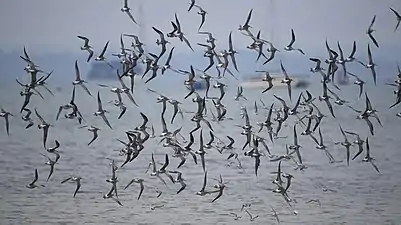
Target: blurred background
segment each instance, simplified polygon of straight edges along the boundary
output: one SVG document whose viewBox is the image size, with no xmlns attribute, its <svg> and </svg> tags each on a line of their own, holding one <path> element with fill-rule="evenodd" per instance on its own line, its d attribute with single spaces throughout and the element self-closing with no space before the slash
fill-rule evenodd
<svg viewBox="0 0 401 225">
<path fill-rule="evenodd" d="M 2 78 L 14 78 L 25 73 L 22 69 L 25 63 L 19 58 L 24 45 L 37 63 L 47 70 L 55 70 L 53 80 L 62 81 L 71 80 L 74 69 L 73 65 L 75 60 L 84 61 L 87 53 L 79 50 L 82 41 L 75 36 L 80 35 L 88 37 L 96 52 L 100 52 L 105 43 L 110 40 L 107 56 L 110 60 L 114 60 L 110 53 L 118 53 L 120 33 L 137 34 L 146 45 L 146 51 L 158 53 L 159 49 L 155 43 L 158 36 L 150 27 L 154 26 L 166 33 L 172 30 L 170 20 L 174 20 L 174 12 L 178 15 L 184 32 L 198 54 L 193 54 L 186 46 L 173 40 L 173 44 L 177 46 L 172 62 L 175 68 L 187 69 L 189 63 L 199 68 L 205 68 L 209 61 L 201 56 L 203 49 L 195 44 L 205 42 L 206 36 L 196 34 L 201 17 L 194 12 L 187 12 L 189 0 L 160 1 L 156 0 L 130 0 L 129 4 L 133 14 L 140 26 L 134 25 L 120 9 L 124 1 L 89 0 L 83 1 L 79 0 L 61 1 L 40 0 L 34 1 L 14 0 L 0 2 L 0 27 L 1 31 L 0 42 L 0 65 Z M 238 26 L 244 23 L 250 9 L 254 9 L 251 21 L 255 35 L 260 29 L 262 38 L 274 42 L 277 48 L 282 49 L 289 43 L 291 36 L 290 29 L 294 29 L 296 36 L 295 46 L 302 48 L 309 57 L 327 57 L 324 41 L 326 38 L 332 48 L 337 49 L 336 40 L 341 43 L 345 55 L 350 54 L 353 40 L 357 40 L 357 57 L 365 61 L 368 38 L 365 33 L 373 15 L 377 15 L 375 26 L 375 34 L 381 49 L 372 48 L 373 54 L 378 68 L 379 80 L 391 75 L 389 71 L 394 71 L 396 67 L 396 59 L 401 59 L 401 32 L 393 33 L 397 21 L 389 8 L 401 9 L 401 1 L 395 0 L 378 1 L 372 0 L 353 0 L 323 1 L 305 0 L 301 1 L 283 0 L 254 0 L 242 1 L 222 0 L 216 1 L 208 0 L 198 1 L 208 13 L 202 30 L 212 32 L 216 38 L 218 50 L 228 47 L 228 33 L 232 29 L 234 46 L 240 52 L 237 57 L 241 77 L 249 76 L 257 69 L 267 69 L 278 72 L 278 59 L 266 66 L 261 66 L 262 61 L 255 65 L 256 53 L 246 48 L 250 43 L 250 39 L 237 31 Z M 276 55 L 282 60 L 288 72 L 293 75 L 308 75 L 309 68 L 314 64 L 300 54 L 282 54 Z M 110 72 L 104 64 L 98 65 L 94 62 L 89 64 L 80 63 L 81 73 L 91 78 L 104 77 Z M 350 71 L 357 73 L 367 71 L 357 64 L 355 70 L 351 67 Z"/>
<path fill-rule="evenodd" d="M 145 85 L 143 81 L 135 82 L 134 95 L 140 107 L 135 106 L 123 95 L 128 110 L 122 119 L 117 119 L 121 109 L 112 104 L 117 96 L 107 88 L 101 88 L 96 84 L 105 84 L 111 87 L 119 85 L 115 73 L 103 62 L 86 62 L 88 52 L 79 50 L 83 43 L 76 35 L 88 37 L 97 57 L 106 42 L 111 41 L 105 55 L 115 67 L 119 67 L 119 60 L 111 54 L 120 52 L 120 35 L 124 33 L 138 35 L 145 44 L 145 51 L 159 54 L 160 48 L 155 42 L 159 35 L 151 29 L 153 25 L 165 33 L 172 31 L 171 22 L 177 12 L 182 28 L 194 49 L 194 53 L 184 44 L 175 39 L 169 40 L 175 49 L 171 64 L 173 68 L 189 70 L 190 65 L 203 70 L 210 62 L 202 56 L 203 50 L 195 43 L 205 43 L 206 37 L 197 33 L 201 18 L 195 11 L 187 12 L 190 0 L 129 0 L 129 6 L 139 25 L 134 24 L 121 9 L 124 0 L 8 0 L 0 3 L 0 106 L 16 115 L 10 119 L 10 136 L 6 135 L 2 117 L 0 120 L 0 224 L 121 224 L 133 221 L 144 224 L 234 224 L 229 212 L 238 212 L 242 203 L 252 203 L 252 214 L 260 215 L 255 224 L 275 224 L 270 206 L 275 208 L 285 224 L 400 224 L 401 190 L 400 143 L 398 138 L 401 131 L 400 118 L 395 115 L 401 108 L 387 109 L 395 100 L 392 87 L 384 85 L 385 81 L 393 82 L 397 73 L 397 62 L 401 64 L 401 28 L 394 32 L 397 21 L 390 6 L 401 12 L 401 0 L 319 0 L 196 0 L 208 13 L 202 30 L 212 32 L 217 40 L 217 51 L 228 49 L 228 36 L 231 31 L 240 73 L 232 71 L 243 80 L 253 78 L 256 70 L 268 70 L 274 73 L 280 73 L 278 62 L 282 61 L 289 75 L 316 81 L 307 89 L 316 97 L 321 94 L 320 74 L 313 74 L 308 70 L 315 65 L 308 57 L 327 58 L 325 39 L 335 51 L 339 40 L 346 57 L 351 53 L 353 41 L 357 42 L 356 58 L 366 63 L 368 39 L 366 31 L 374 15 L 377 16 L 374 29 L 380 48 L 371 45 L 373 60 L 377 64 L 378 86 L 373 85 L 371 72 L 356 62 L 347 64 L 347 70 L 360 76 L 366 83 L 364 88 L 383 123 L 383 128 L 372 118 L 376 135 L 370 136 L 366 122 L 354 118 L 358 115 L 345 105 L 364 110 L 365 98 L 358 95 L 360 89 L 355 85 L 342 86 L 340 92 L 329 87 L 348 103 L 343 106 L 332 104 L 336 112 L 336 119 L 330 116 L 326 103 L 315 100 L 325 117 L 320 127 L 326 144 L 336 160 L 345 160 L 345 148 L 337 143 L 344 140 L 338 128 L 339 122 L 347 130 L 369 138 L 371 153 L 383 174 L 379 176 L 369 163 L 362 163 L 359 157 L 348 166 L 344 163 L 329 163 L 324 153 L 316 150 L 312 139 L 298 131 L 303 161 L 310 168 L 305 171 L 293 170 L 293 163 L 283 163 L 283 171 L 294 173 L 290 194 L 296 200 L 297 216 L 290 211 L 281 196 L 271 192 L 277 166 L 263 156 L 259 177 L 254 176 L 254 159 L 244 156 L 240 149 L 245 139 L 236 125 L 243 124 L 240 107 L 247 107 L 253 125 L 266 119 L 267 110 L 263 107 L 276 101 L 275 108 L 282 107 L 273 94 L 284 98 L 291 107 L 304 88 L 293 88 L 290 103 L 286 86 L 261 94 L 261 87 L 243 91 L 248 100 L 233 101 L 239 83 L 228 75 L 222 80 L 228 87 L 224 100 L 230 120 L 213 124 L 215 137 L 226 141 L 227 134 L 236 139 L 235 144 L 244 167 L 241 169 L 227 161 L 227 155 L 211 150 L 207 153 L 208 187 L 217 183 L 213 179 L 222 175 L 229 182 L 222 198 L 211 205 L 212 195 L 201 198 L 195 195 L 203 183 L 203 170 L 190 159 L 182 168 L 188 187 L 177 196 L 178 184 L 163 185 L 158 179 L 152 179 L 145 171 L 153 154 L 157 164 L 162 163 L 167 150 L 159 145 L 159 137 L 148 142 L 141 156 L 118 172 L 123 207 L 119 207 L 113 200 L 101 198 L 111 187 L 105 180 L 110 176 L 109 157 L 120 161 L 126 158 L 118 154 L 123 145 L 116 139 L 125 140 L 125 132 L 142 123 L 141 111 L 149 117 L 149 126 L 154 126 L 156 137 L 161 133 L 160 112 L 161 106 L 156 104 L 156 95 L 146 90 L 151 88 L 182 102 L 183 117 L 177 116 L 176 122 L 171 125 L 172 108 L 168 105 L 166 116 L 170 132 L 181 127 L 185 138 L 195 125 L 188 120 L 197 107 L 190 98 L 184 99 L 187 90 L 183 83 L 187 77 L 170 71 Z M 40 152 L 44 152 L 42 145 L 42 131 L 37 129 L 38 121 L 34 113 L 35 126 L 27 130 L 18 112 L 24 101 L 15 78 L 26 81 L 31 77 L 23 70 L 26 64 L 21 58 L 24 46 L 32 60 L 46 72 L 54 70 L 48 82 L 54 96 L 42 89 L 45 98 L 34 96 L 28 107 L 37 108 L 46 121 L 54 125 L 49 133 L 48 148 L 59 139 L 61 156 L 52 178 L 46 183 L 49 168 Z M 70 101 L 75 60 L 93 96 L 100 92 L 103 107 L 111 112 L 107 115 L 114 130 L 107 128 L 102 119 L 92 115 L 98 108 L 97 101 L 77 86 L 76 102 L 85 119 L 84 123 L 100 127 L 99 140 L 88 146 L 92 134 L 85 129 L 79 129 L 78 121 L 61 118 L 56 121 L 57 107 Z M 261 29 L 261 38 L 271 41 L 280 51 L 272 62 L 262 66 L 264 59 L 256 63 L 257 53 L 246 48 L 252 41 L 237 30 L 245 21 L 251 8 L 253 11 L 251 24 L 254 35 Z M 280 138 L 268 144 L 274 155 L 285 154 L 287 144 L 293 143 L 293 122 L 285 122 L 280 135 L 289 138 Z M 146 179 L 144 196 L 137 200 L 138 185 L 123 192 L 121 185 L 127 184 L 133 177 Z M 83 177 L 82 189 L 76 198 L 72 198 L 74 185 L 59 183 L 71 174 Z M 291 41 L 291 29 L 295 30 L 296 40 L 294 47 L 303 49 L 307 55 L 282 50 Z M 39 172 L 38 184 L 47 184 L 44 188 L 30 190 L 24 187 L 33 179 L 35 167 Z M 243 219 L 235 224 L 249 224 L 247 215 L 242 213 Z M 149 206 L 166 204 L 165 208 L 154 211 Z M 199 147 L 199 133 L 196 133 L 194 151 Z M 178 164 L 178 159 L 171 158 L 171 170 Z M 310 199 L 319 199 L 323 205 L 311 204 Z M 163 197 L 156 198 L 156 190 L 163 191 Z M 213 89 L 210 96 L 218 96 L 219 90 Z M 138 62 L 137 73 L 145 68 Z M 209 141 L 209 135 L 204 127 L 205 140 Z M 124 38 L 126 46 L 130 46 L 130 38 Z M 214 77 L 217 71 L 213 68 L 209 71 Z M 353 146 L 352 155 L 358 150 Z M 160 62 L 165 63 L 166 54 Z"/>
</svg>

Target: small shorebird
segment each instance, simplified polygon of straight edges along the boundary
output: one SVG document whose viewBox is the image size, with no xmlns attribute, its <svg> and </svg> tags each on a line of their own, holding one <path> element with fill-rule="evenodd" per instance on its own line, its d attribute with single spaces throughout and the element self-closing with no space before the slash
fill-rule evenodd
<svg viewBox="0 0 401 225">
<path fill-rule="evenodd" d="M 98 132 L 100 129 L 92 125 L 90 126 L 87 125 L 79 127 L 80 129 L 82 128 L 84 128 L 88 127 L 88 129 L 87 130 L 93 133 L 93 137 L 89 143 L 88 142 L 88 146 L 94 142 L 98 137 Z"/>
<path fill-rule="evenodd" d="M 295 51 L 295 50 L 300 52 L 301 54 L 305 55 L 304 51 L 302 49 L 298 48 L 294 48 L 293 45 L 294 44 L 296 39 L 295 38 L 295 34 L 293 29 L 291 29 L 291 40 L 289 44 L 284 48 L 284 50 L 289 51 Z"/>
<path fill-rule="evenodd" d="M 53 126 L 52 125 L 46 122 L 38 112 L 36 108 L 35 109 L 34 108 L 35 112 L 35 113 L 38 118 L 41 122 L 38 126 L 38 128 L 43 130 L 43 146 L 46 150 L 46 143 L 48 135 L 49 128 Z"/>
<path fill-rule="evenodd" d="M 100 96 L 100 92 L 99 91 L 97 97 L 98 107 L 98 111 L 97 111 L 93 114 L 96 116 L 101 116 L 103 120 L 110 129 L 113 129 L 110 124 L 106 116 L 105 115 L 108 111 L 103 109 L 101 100 Z"/>
<path fill-rule="evenodd" d="M 373 32 L 375 31 L 377 31 L 373 29 L 374 22 L 375 24 L 376 15 L 374 15 L 370 24 L 366 32 L 366 33 L 378 49 L 379 47 L 379 45 L 375 38 L 374 39 Z"/>
<path fill-rule="evenodd" d="M 30 184 L 26 185 L 27 188 L 32 189 L 38 187 L 35 183 L 37 182 L 38 178 L 38 171 L 39 170 L 35 169 L 35 175 L 34 179 Z"/>
<path fill-rule="evenodd" d="M 0 108 L 0 117 L 3 117 L 5 120 L 5 126 L 8 137 L 10 135 L 9 130 L 9 116 L 13 116 L 13 114 L 11 114 L 11 113 L 7 111 L 2 108 Z"/>
<path fill-rule="evenodd" d="M 121 7 L 121 11 L 127 14 L 132 21 L 136 24 L 137 24 L 137 23 L 130 11 L 131 10 L 128 6 L 128 0 L 124 0 L 124 4 L 122 8 Z"/>
<path fill-rule="evenodd" d="M 83 178 L 79 177 L 78 177 L 73 176 L 69 177 L 61 182 L 61 184 L 62 184 L 70 180 L 76 182 L 76 189 L 73 196 L 75 199 L 75 197 L 79 190 L 81 186 L 81 179 Z"/>
<path fill-rule="evenodd" d="M 86 51 L 90 54 L 89 55 L 87 59 L 87 62 L 89 62 L 91 58 L 92 58 L 94 53 L 91 46 L 89 44 L 89 40 L 88 38 L 84 36 L 78 35 L 77 37 L 84 41 L 83 47 L 82 45 L 80 49 L 84 51 Z"/>
</svg>

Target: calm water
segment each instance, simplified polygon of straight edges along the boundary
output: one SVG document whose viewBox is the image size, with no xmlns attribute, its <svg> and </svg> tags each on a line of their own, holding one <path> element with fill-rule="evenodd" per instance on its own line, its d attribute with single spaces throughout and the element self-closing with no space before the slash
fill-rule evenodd
<svg viewBox="0 0 401 225">
<path fill-rule="evenodd" d="M 271 192 L 274 175 L 270 173 L 276 171 L 277 162 L 269 162 L 267 157 L 262 159 L 258 177 L 254 176 L 253 159 L 244 156 L 240 150 L 246 138 L 238 134 L 242 131 L 233 125 L 243 123 L 239 114 L 239 105 L 247 105 L 252 124 L 264 120 L 266 113 L 259 101 L 260 97 L 268 106 L 273 101 L 272 94 L 261 95 L 259 90 L 245 89 L 244 94 L 250 101 L 234 101 L 235 83 L 227 81 L 229 88 L 223 103 L 229 108 L 227 115 L 235 120 L 212 124 L 218 137 L 226 141 L 226 134 L 236 138 L 236 150 L 240 155 L 244 170 L 236 168 L 235 164 L 227 166 L 227 153 L 220 154 L 212 148 L 206 155 L 206 165 L 208 172 L 208 188 L 212 188 L 220 174 L 229 182 L 223 196 L 214 203 L 210 203 L 215 194 L 202 197 L 194 194 L 202 187 L 203 172 L 200 164 L 196 166 L 190 157 L 181 169 L 188 187 L 178 195 L 175 194 L 181 185 L 168 183 L 168 188 L 156 178 L 144 173 L 154 152 L 157 163 L 164 164 L 164 153 L 172 154 L 172 150 L 158 145 L 159 138 L 149 140 L 138 158 L 118 171 L 121 207 L 110 199 L 103 199 L 102 195 L 110 191 L 110 184 L 104 181 L 110 177 L 109 157 L 117 159 L 119 163 L 124 159 L 116 150 L 122 147 L 116 139 L 125 139 L 125 131 L 133 128 L 142 122 L 139 112 L 144 112 L 155 126 L 156 134 L 160 134 L 159 116 L 162 106 L 155 103 L 156 95 L 146 91 L 146 87 L 140 81 L 136 87 L 136 98 L 141 108 L 134 107 L 126 98 L 127 112 L 121 120 L 117 120 L 118 108 L 106 103 L 116 97 L 109 90 L 98 88 L 92 80 L 89 87 L 93 94 L 100 89 L 104 107 L 110 111 L 108 117 L 114 129 L 108 129 L 100 118 L 94 117 L 93 113 L 97 108 L 96 99 L 89 96 L 78 86 L 76 102 L 88 123 L 101 127 L 99 138 L 89 148 L 87 144 L 93 135 L 85 129 L 79 129 L 76 121 L 62 118 L 55 122 L 58 106 L 70 101 L 70 84 L 58 92 L 54 86 L 55 98 L 43 91 L 46 101 L 34 96 L 29 106 L 35 105 L 45 120 L 55 125 L 50 130 L 48 145 L 53 145 L 55 139 L 60 141 L 61 158 L 56 165 L 52 178 L 46 183 L 49 167 L 43 163 L 47 160 L 38 153 L 45 153 L 42 146 L 42 131 L 37 129 L 37 118 L 33 115 L 36 125 L 28 130 L 24 130 L 25 125 L 18 113 L 23 101 L 15 83 L 2 83 L 0 87 L 0 105 L 15 115 L 11 120 L 11 136 L 7 137 L 1 119 L 0 140 L 1 145 L 0 170 L 0 224 L 203 224 L 250 224 L 248 215 L 239 211 L 243 203 L 251 203 L 250 213 L 259 216 L 252 224 L 277 224 L 269 206 L 277 211 L 282 224 L 401 224 L 401 168 L 400 164 L 401 154 L 399 139 L 401 132 L 401 119 L 396 117 L 397 109 L 389 112 L 388 107 L 394 99 L 391 88 L 382 86 L 367 88 L 372 103 L 379 111 L 384 127 L 380 127 L 374 119 L 375 137 L 370 137 L 371 153 L 383 175 L 378 175 L 370 164 L 361 162 L 362 156 L 347 167 L 345 162 L 330 164 L 323 152 L 318 151 L 309 137 L 299 135 L 299 141 L 302 146 L 301 153 L 308 168 L 303 172 L 294 170 L 292 161 L 283 161 L 283 170 L 295 175 L 289 191 L 290 196 L 297 201 L 294 205 L 299 215 L 293 215 L 281 196 Z M 336 160 L 345 160 L 345 151 L 343 147 L 332 143 L 343 140 L 338 128 L 339 121 L 346 130 L 360 133 L 364 139 L 368 134 L 367 125 L 362 121 L 356 120 L 354 112 L 346 107 L 334 106 L 337 119 L 330 117 L 324 119 L 321 126 L 325 141 Z M 182 102 L 184 110 L 193 111 L 197 108 L 190 100 L 183 100 L 186 90 L 180 82 L 163 86 L 163 81 L 156 79 L 150 86 Z M 278 139 L 274 144 L 267 142 L 273 154 L 285 153 L 285 144 L 292 144 L 292 124 L 294 118 L 290 117 L 287 127 L 282 127 L 281 136 L 289 135 L 287 139 Z M 364 99 L 358 100 L 358 90 L 354 85 L 343 86 L 339 95 L 347 99 L 357 108 L 364 108 Z M 195 124 L 191 122 L 184 122 L 178 115 L 173 125 L 168 124 L 170 131 L 183 126 L 182 134 L 186 137 Z M 75 183 L 59 184 L 63 179 L 73 174 L 83 177 L 81 190 L 74 199 Z M 137 200 L 139 186 L 134 184 L 126 190 L 122 188 L 133 178 L 144 178 L 145 190 L 140 200 Z M 28 189 L 24 186 L 32 181 L 35 167 L 39 172 L 38 184 L 46 184 L 45 188 Z M 279 88 L 271 91 L 287 99 L 286 89 Z M 170 170 L 174 170 L 180 159 L 170 157 Z M 319 86 L 308 88 L 316 97 L 322 92 Z M 259 114 L 255 115 L 253 111 L 254 99 L 259 103 Z M 243 218 L 234 222 L 231 212 L 240 214 Z M 172 109 L 168 104 L 166 121 L 171 119 Z M 327 107 L 319 102 L 322 113 L 329 115 Z M 199 136 L 198 131 L 195 135 L 194 149 L 197 149 Z M 293 102 L 298 96 L 300 88 L 293 91 Z M 307 203 L 310 199 L 319 199 L 321 204 Z M 162 208 L 151 210 L 151 206 L 163 204 Z M 205 143 L 209 140 L 208 132 L 204 132 Z M 164 192 L 160 198 L 156 198 L 158 190 Z M 358 150 L 352 147 L 352 156 Z M 218 90 L 211 90 L 213 94 L 218 95 Z M 298 134 L 304 129 L 298 126 Z M 324 191 L 324 186 L 333 191 Z M 186 121 L 192 115 L 186 114 Z"/>
</svg>

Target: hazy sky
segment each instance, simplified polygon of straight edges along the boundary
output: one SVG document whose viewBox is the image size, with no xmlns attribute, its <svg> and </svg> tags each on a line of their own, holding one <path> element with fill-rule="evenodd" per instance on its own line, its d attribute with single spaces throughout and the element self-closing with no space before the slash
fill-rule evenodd
<svg viewBox="0 0 401 225">
<path fill-rule="evenodd" d="M 176 11 L 184 31 L 194 47 L 197 42 L 203 42 L 205 37 L 196 34 L 200 21 L 200 16 L 196 14 L 197 9 L 187 13 L 189 0 L 171 0 L 167 1 L 155 0 L 129 0 L 129 4 L 136 19 L 143 24 L 143 29 L 132 23 L 126 15 L 120 11 L 124 0 L 34 0 L 2 0 L 0 4 L 0 48 L 6 51 L 21 49 L 24 44 L 34 53 L 63 52 L 78 52 L 81 42 L 76 36 L 80 34 L 89 37 L 94 48 L 99 51 L 107 40 L 111 41 L 110 45 L 116 52 L 119 44 L 119 37 L 120 33 L 140 34 L 144 42 L 153 46 L 158 35 L 150 28 L 154 25 L 166 33 L 172 29 L 170 22 L 173 18 Z M 401 13 L 401 0 L 338 0 L 334 1 L 322 0 L 197 0 L 197 4 L 201 5 L 208 13 L 205 24 L 202 29 L 214 33 L 222 48 L 226 48 L 229 30 L 233 30 L 234 45 L 238 48 L 244 47 L 250 43 L 249 39 L 243 36 L 237 31 L 238 25 L 244 23 L 250 8 L 254 9 L 251 24 L 256 33 L 258 28 L 262 30 L 262 37 L 269 40 L 273 40 L 280 49 L 290 41 L 290 29 L 294 28 L 297 38 L 295 45 L 300 47 L 309 53 L 325 51 L 324 42 L 326 37 L 333 46 L 338 39 L 348 53 L 353 40 L 364 46 L 368 41 L 365 32 L 374 14 L 377 16 L 375 27 L 377 31 L 375 35 L 382 46 L 401 46 L 401 26 L 398 32 L 393 32 L 396 22 L 394 14 L 388 8 L 393 7 Z M 175 41 L 176 51 L 188 51 L 185 45 Z M 142 16 L 138 7 L 143 4 L 143 11 Z M 272 33 L 273 29 L 275 34 L 273 39 Z"/>
</svg>

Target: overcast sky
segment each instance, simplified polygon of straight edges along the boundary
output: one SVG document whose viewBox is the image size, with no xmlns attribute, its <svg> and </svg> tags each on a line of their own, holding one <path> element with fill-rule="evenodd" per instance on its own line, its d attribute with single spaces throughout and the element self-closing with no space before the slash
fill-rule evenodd
<svg viewBox="0 0 401 225">
<path fill-rule="evenodd" d="M 174 13 L 177 12 L 184 34 L 185 32 L 193 45 L 203 41 L 205 37 L 196 34 L 200 21 L 200 16 L 196 14 L 197 9 L 187 12 L 190 0 L 128 0 L 134 17 L 143 24 L 143 29 L 139 29 L 121 10 L 123 0 L 22 0 L 2 0 L 0 4 L 0 46 L 2 50 L 9 51 L 15 49 L 21 49 L 24 44 L 34 53 L 65 52 L 78 52 L 81 41 L 75 37 L 79 34 L 89 37 L 93 47 L 99 52 L 107 40 L 111 41 L 110 46 L 116 51 L 119 44 L 119 33 L 126 33 L 139 34 L 148 45 L 154 45 L 157 36 L 150 26 L 156 26 L 165 33 L 171 30 L 170 21 L 174 19 Z M 233 30 L 234 45 L 238 48 L 243 48 L 250 43 L 249 39 L 243 36 L 237 31 L 238 25 L 244 23 L 250 9 L 254 8 L 251 24 L 256 33 L 258 28 L 262 30 L 262 37 L 269 40 L 273 40 L 279 48 L 283 48 L 290 40 L 290 29 L 294 28 L 297 38 L 295 45 L 301 47 L 308 53 L 324 50 L 324 41 L 327 37 L 332 46 L 338 39 L 345 48 L 350 48 L 353 40 L 357 40 L 359 44 L 366 46 L 368 40 L 365 32 L 373 16 L 377 15 L 375 27 L 377 31 L 375 35 L 382 46 L 388 46 L 401 45 L 401 26 L 398 32 L 393 32 L 397 20 L 388 7 L 393 7 L 401 13 L 401 0 L 338 0 L 334 1 L 322 0 L 197 0 L 197 4 L 203 7 L 208 13 L 205 24 L 202 30 L 211 31 L 221 44 L 221 48 L 226 48 L 229 30 Z M 178 52 L 188 51 L 185 45 L 174 41 Z M 143 7 L 143 13 L 138 9 L 141 3 Z"/>
</svg>

